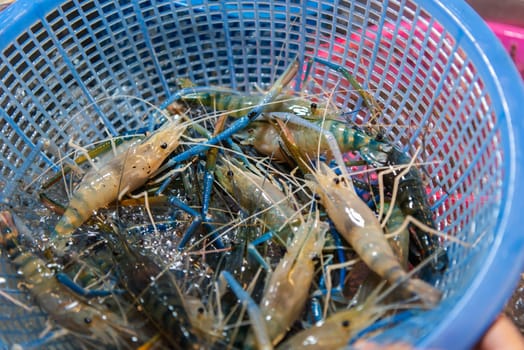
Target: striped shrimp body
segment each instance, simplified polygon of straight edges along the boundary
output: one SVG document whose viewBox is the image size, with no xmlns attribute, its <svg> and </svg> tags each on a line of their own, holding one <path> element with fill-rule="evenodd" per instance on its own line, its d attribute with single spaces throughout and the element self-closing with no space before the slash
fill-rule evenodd
<svg viewBox="0 0 524 350">
<path fill-rule="evenodd" d="M 22 277 L 24 284 L 37 304 L 43 309 L 56 324 L 82 339 L 91 343 L 98 343 L 102 345 L 119 347 L 131 343 L 133 337 L 137 337 L 137 333 L 122 318 L 94 303 L 89 303 L 58 281 L 53 271 L 47 266 L 46 262 L 29 251 L 24 250 L 18 242 L 18 230 L 10 213 L 5 211 L 0 214 L 0 227 L 2 232 L 1 243 L 8 251 L 10 259 Z"/>
<path fill-rule="evenodd" d="M 97 169 L 91 169 L 84 177 L 73 193 L 65 213 L 56 225 L 52 237 L 57 241 L 69 235 L 90 217 L 95 210 L 103 207 L 145 184 L 165 160 L 178 146 L 180 137 L 185 130 L 185 126 L 177 121 L 172 121 L 166 123 L 159 129 L 137 144 L 132 145 L 127 151 L 120 154 L 108 161 Z"/>
<path fill-rule="evenodd" d="M 391 167 L 397 167 L 397 170 L 382 172 L 385 188 L 391 192 L 398 181 L 398 190 L 394 199 L 396 204 L 400 209 L 405 217 L 410 216 L 432 229 L 436 227 L 426 196 L 422 180 L 417 168 L 411 167 L 406 174 L 402 173 L 406 166 L 410 164 L 411 159 L 405 154 L 392 145 L 375 139 L 359 129 L 350 127 L 345 123 L 337 120 L 327 119 L 312 121 L 309 127 L 291 122 L 287 123 L 284 131 L 275 124 L 284 125 L 279 121 L 273 124 L 267 120 L 257 121 L 237 136 L 243 144 L 251 145 L 260 153 L 282 162 L 288 161 L 290 150 L 283 149 L 283 144 L 287 144 L 284 137 L 291 138 L 295 148 L 299 149 L 304 158 L 315 159 L 322 155 L 328 161 L 334 158 L 333 149 L 328 143 L 328 139 L 333 139 L 341 152 L 357 151 L 366 162 L 378 168 Z M 426 259 L 431 258 L 428 265 L 431 270 L 429 277 L 440 274 L 447 268 L 448 260 L 446 251 L 440 248 L 440 242 L 438 236 L 433 236 L 416 226 L 410 225 L 412 241 L 409 258 L 411 263 L 416 266 Z"/>
<path fill-rule="evenodd" d="M 264 95 L 245 95 L 233 90 L 226 89 L 215 87 L 193 87 L 189 88 L 183 89 L 177 93 L 177 99 L 174 103 L 182 102 L 191 105 L 201 105 L 207 108 L 212 108 L 217 111 L 227 111 L 228 116 L 236 117 L 240 117 L 246 114 L 251 109 L 257 105 L 262 99 Z"/>
<path fill-rule="evenodd" d="M 286 132 L 291 135 L 296 146 L 305 155 L 311 159 L 317 159 L 319 155 L 325 156 L 329 160 L 334 158 L 330 146 L 326 137 L 333 137 L 342 153 L 353 151 L 358 151 L 372 141 L 372 138 L 362 131 L 358 129 L 349 127 L 346 122 L 330 119 L 318 120 L 311 120 L 312 127 L 308 127 L 290 122 L 286 124 Z M 247 129 L 236 135 L 242 144 L 253 146 L 259 153 L 270 156 L 276 161 L 282 162 L 287 160 L 286 152 L 282 150 L 283 141 L 280 130 L 266 119 L 253 122 Z"/>
<path fill-rule="evenodd" d="M 381 225 L 373 212 L 357 195 L 351 183 L 347 183 L 345 179 L 336 175 L 331 169 L 321 162 L 320 169 L 312 172 L 314 180 L 307 184 L 320 198 L 321 202 L 338 231 L 351 246 L 367 266 L 373 271 L 393 285 L 398 285 L 405 292 L 418 297 L 426 307 L 433 307 L 439 302 L 441 295 L 439 291 L 422 280 L 411 278 L 403 268 L 384 235 Z"/>
<path fill-rule="evenodd" d="M 320 255 L 324 246 L 325 234 L 329 228 L 328 224 L 319 220 L 317 211 L 317 217 L 312 217 L 302 222 L 298 228 L 290 245 L 288 245 L 286 253 L 272 273 L 266 286 L 260 306 L 260 310 L 266 323 L 268 335 L 274 345 L 279 343 L 292 325 L 300 316 L 309 295 L 310 288 L 314 275 L 314 265 L 313 258 Z"/>
<path fill-rule="evenodd" d="M 212 108 L 217 111 L 226 111 L 229 116 L 238 117 L 245 115 L 247 111 L 254 107 L 262 101 L 264 95 L 260 94 L 243 94 L 236 91 L 222 88 L 212 87 L 194 87 L 183 89 L 177 93 L 177 102 L 183 102 L 192 105 L 196 105 L 200 104 L 208 109 Z M 283 94 L 277 97 L 264 108 L 265 113 L 276 112 L 283 112 L 292 113 L 302 118 L 317 119 L 326 115 L 326 109 L 314 102 L 303 99 L 292 95 Z M 330 113 L 329 118 L 335 117 Z"/>
<path fill-rule="evenodd" d="M 395 235 L 388 240 L 395 254 L 398 258 L 403 268 L 406 269 L 408 268 L 408 257 L 410 237 L 408 229 L 404 229 L 400 232 L 397 232 L 400 227 L 404 224 L 405 218 L 403 214 L 401 209 L 397 205 L 393 205 L 392 212 L 390 217 L 387 221 L 385 225 L 385 229 L 387 233 L 395 233 Z M 388 213 L 391 203 L 385 203 L 384 206 L 383 211 Z"/>
</svg>

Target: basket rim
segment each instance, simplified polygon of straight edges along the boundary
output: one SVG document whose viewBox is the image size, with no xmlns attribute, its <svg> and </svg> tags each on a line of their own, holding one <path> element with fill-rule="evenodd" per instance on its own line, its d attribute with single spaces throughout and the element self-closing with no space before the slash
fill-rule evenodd
<svg viewBox="0 0 524 350">
<path fill-rule="evenodd" d="M 498 123 L 501 133 L 510 137 L 504 150 L 504 179 L 508 184 L 504 192 L 494 241 L 484 264 L 470 285 L 441 323 L 434 325 L 432 332 L 422 339 L 418 345 L 425 348 L 444 348 L 467 349 L 472 347 L 480 338 L 500 312 L 513 291 L 524 266 L 524 238 L 519 229 L 521 214 L 524 210 L 524 203 L 519 203 L 517 198 L 524 198 L 524 184 L 518 181 L 524 174 L 524 158 L 516 152 L 524 149 L 524 124 L 518 119 L 520 102 L 524 100 L 524 88 L 518 72 L 502 44 L 480 16 L 465 1 L 447 2 L 441 0 L 415 0 L 428 12 L 442 14 L 438 19 L 447 29 L 446 22 L 460 26 L 462 38 L 456 35 L 461 41 L 461 47 L 466 47 L 468 56 L 474 53 L 476 61 L 484 64 L 483 69 L 491 79 L 482 79 L 489 91 L 496 91 L 498 100 L 491 99 L 491 103 L 496 103 L 495 110 L 504 112 L 497 115 Z"/>
</svg>

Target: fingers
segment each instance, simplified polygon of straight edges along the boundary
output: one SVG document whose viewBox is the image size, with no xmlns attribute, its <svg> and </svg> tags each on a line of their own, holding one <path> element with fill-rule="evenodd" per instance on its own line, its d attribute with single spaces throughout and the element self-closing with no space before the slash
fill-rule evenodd
<svg viewBox="0 0 524 350">
<path fill-rule="evenodd" d="M 474 349 L 477 350 L 502 350 L 506 349 L 517 350 L 524 349 L 524 338 L 517 328 L 505 315 L 502 315 L 497 318 L 484 335 Z"/>
</svg>

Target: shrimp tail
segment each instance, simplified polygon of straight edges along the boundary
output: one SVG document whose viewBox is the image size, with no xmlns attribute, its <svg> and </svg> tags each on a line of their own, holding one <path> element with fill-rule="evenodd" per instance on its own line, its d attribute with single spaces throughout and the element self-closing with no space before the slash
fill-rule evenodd
<svg viewBox="0 0 524 350">
<path fill-rule="evenodd" d="M 63 215 L 58 222 L 56 226 L 53 234 L 60 236 L 65 236 L 69 235 L 78 227 L 91 216 L 93 212 L 89 206 L 85 206 L 84 200 L 83 202 L 77 193 L 75 194 L 66 210 Z"/>
<path fill-rule="evenodd" d="M 442 294 L 439 290 L 422 280 L 414 278 L 410 278 L 410 279 L 404 282 L 403 286 L 404 290 L 409 292 L 419 298 L 425 308 L 431 308 L 436 306 L 439 302 L 441 300 Z"/>
</svg>

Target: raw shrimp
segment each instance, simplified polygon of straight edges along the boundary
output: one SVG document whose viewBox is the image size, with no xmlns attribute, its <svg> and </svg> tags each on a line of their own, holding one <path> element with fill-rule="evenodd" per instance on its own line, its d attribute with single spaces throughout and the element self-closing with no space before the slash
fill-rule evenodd
<svg viewBox="0 0 524 350">
<path fill-rule="evenodd" d="M 52 236 L 58 249 L 65 243 L 60 241 L 69 235 L 92 215 L 93 211 L 103 207 L 145 184 L 148 179 L 152 176 L 164 161 L 178 146 L 180 137 L 186 129 L 185 125 L 176 120 L 166 123 L 159 129 L 138 144 L 131 146 L 127 151 L 120 154 L 97 169 L 91 169 L 84 177 L 74 192 L 65 213 L 56 225 Z"/>
<path fill-rule="evenodd" d="M 288 245 L 286 253 L 272 273 L 266 286 L 260 306 L 260 310 L 265 320 L 268 334 L 274 345 L 279 343 L 292 325 L 300 316 L 309 295 L 309 289 L 314 277 L 314 265 L 313 258 L 321 254 L 324 243 L 325 234 L 329 228 L 328 224 L 319 220 L 318 211 L 315 216 L 303 221 L 298 228 L 290 245 Z"/>
<path fill-rule="evenodd" d="M 124 318 L 104 308 L 102 304 L 91 303 L 72 291 L 57 280 L 55 273 L 48 267 L 46 262 L 28 250 L 24 250 L 17 240 L 19 235 L 17 225 L 8 211 L 0 212 L 1 243 L 8 250 L 9 256 L 22 278 L 25 286 L 37 303 L 49 316 L 56 324 L 85 341 L 103 346 L 114 346 L 118 348 L 124 346 L 131 346 L 133 337 L 138 337 L 139 341 L 143 341 L 135 329 L 128 324 Z"/>
<path fill-rule="evenodd" d="M 365 302 L 357 305 L 347 310 L 337 312 L 329 317 L 319 325 L 315 325 L 292 336 L 276 348 L 279 350 L 304 349 L 327 350 L 340 349 L 348 345 L 348 342 L 360 331 L 371 325 L 384 315 L 388 309 L 377 304 L 377 294 L 380 288 L 378 288 L 367 297 Z"/>
<path fill-rule="evenodd" d="M 330 145 L 328 143 L 328 138 L 333 137 L 337 144 L 340 152 L 357 151 L 365 145 L 371 142 L 372 138 L 356 128 L 352 128 L 344 122 L 329 119 L 327 120 L 318 120 L 310 121 L 311 127 L 291 122 L 285 123 L 286 132 L 291 135 L 296 146 L 312 159 L 316 159 L 320 155 L 325 156 L 327 160 L 333 159 L 334 155 Z M 286 161 L 287 159 L 285 152 L 282 148 L 283 142 L 281 135 L 281 131 L 267 119 L 253 122 L 245 131 L 237 135 L 243 145 L 251 145 L 260 153 L 271 157 L 276 161 Z M 274 113 L 271 115 L 278 115 Z"/>
<path fill-rule="evenodd" d="M 357 128 L 352 128 L 345 123 L 335 120 L 319 120 L 312 122 L 307 126 L 293 122 L 285 124 L 278 119 L 273 123 L 267 121 L 257 121 L 253 123 L 239 136 L 243 139 L 242 143 L 252 145 L 260 153 L 270 156 L 277 161 L 297 161 L 296 157 L 289 157 L 293 152 L 290 146 L 282 147 L 292 143 L 294 148 L 298 149 L 304 158 L 315 159 L 322 155 L 328 160 L 339 157 L 336 153 L 352 151 L 358 151 L 363 159 L 368 163 L 378 168 L 393 168 L 380 173 L 387 191 L 393 191 L 394 186 L 398 188 L 395 198 L 395 202 L 405 216 L 410 216 L 432 229 L 436 228 L 426 196 L 422 180 L 418 170 L 414 167 L 410 167 L 407 172 L 402 171 L 412 162 L 410 158 L 392 145 L 374 138 Z M 431 258 L 428 264 L 432 274 L 441 274 L 446 268 L 448 264 L 448 259 L 446 251 L 440 248 L 439 238 L 414 225 L 410 225 L 413 245 L 410 251 L 410 262 L 416 266 L 426 259 Z M 330 139 L 335 139 L 337 147 L 329 144 Z"/>
<path fill-rule="evenodd" d="M 127 291 L 139 305 L 144 314 L 164 337 L 171 346 L 177 349 L 196 349 L 200 347 L 192 322 L 192 318 L 200 324 L 206 324 L 196 317 L 200 313 L 189 312 L 186 297 L 182 292 L 174 275 L 168 269 L 163 269 L 149 257 L 141 254 L 133 249 L 125 240 L 121 233 L 116 231 L 107 237 L 109 245 L 113 251 L 115 266 L 122 283 Z M 203 318 L 205 316 L 202 312 L 199 317 Z"/>
<path fill-rule="evenodd" d="M 411 158 L 391 145 L 379 142 L 374 142 L 362 148 L 361 153 L 366 155 L 366 159 L 369 163 L 378 168 L 391 168 L 378 173 L 383 179 L 384 187 L 388 189 L 398 188 L 394 201 L 395 205 L 399 207 L 405 217 L 410 216 L 431 229 L 435 229 L 436 227 L 427 199 L 425 188 L 422 181 L 420 173 L 417 168 L 411 165 Z M 441 274 L 447 268 L 449 261 L 446 251 L 440 247 L 439 237 L 435 235 L 431 236 L 430 233 L 416 225 L 410 225 L 408 230 L 412 231 L 409 256 L 411 264 L 416 265 L 429 258 L 428 268 L 430 274 Z"/>
<path fill-rule="evenodd" d="M 213 108 L 217 111 L 224 111 L 224 114 L 234 117 L 240 117 L 250 109 L 257 105 L 262 100 L 263 95 L 256 94 L 252 95 L 242 94 L 236 91 L 228 89 L 213 87 L 194 87 L 184 89 L 178 92 L 175 96 L 175 102 L 182 102 L 190 104 L 194 104 L 199 103 L 208 108 Z M 310 119 L 317 119 L 325 115 L 330 119 L 340 117 L 315 102 L 287 94 L 278 96 L 274 101 L 268 103 L 265 107 L 265 113 L 276 112 L 285 112 L 292 113 L 300 117 Z"/>
<path fill-rule="evenodd" d="M 294 225 L 290 224 L 286 225 L 295 214 L 295 210 L 285 194 L 265 176 L 258 175 L 245 168 L 240 165 L 236 165 L 222 156 L 225 164 L 217 165 L 215 175 L 220 184 L 238 201 L 240 206 L 246 211 L 251 214 L 258 213 L 257 217 L 272 230 L 278 230 L 277 234 L 284 244 L 293 236 Z"/>
<path fill-rule="evenodd" d="M 402 290 L 418 297 L 426 307 L 433 307 L 439 302 L 441 295 L 440 291 L 423 281 L 415 278 L 410 278 L 395 255 L 385 236 L 378 219 L 368 206 L 358 197 L 351 183 L 343 177 L 339 177 L 325 163 L 319 163 L 320 169 L 312 172 L 313 181 L 308 181 L 308 186 L 318 195 L 330 218 L 339 232 L 369 268 L 387 281 L 394 285 L 398 285 Z"/>
</svg>

